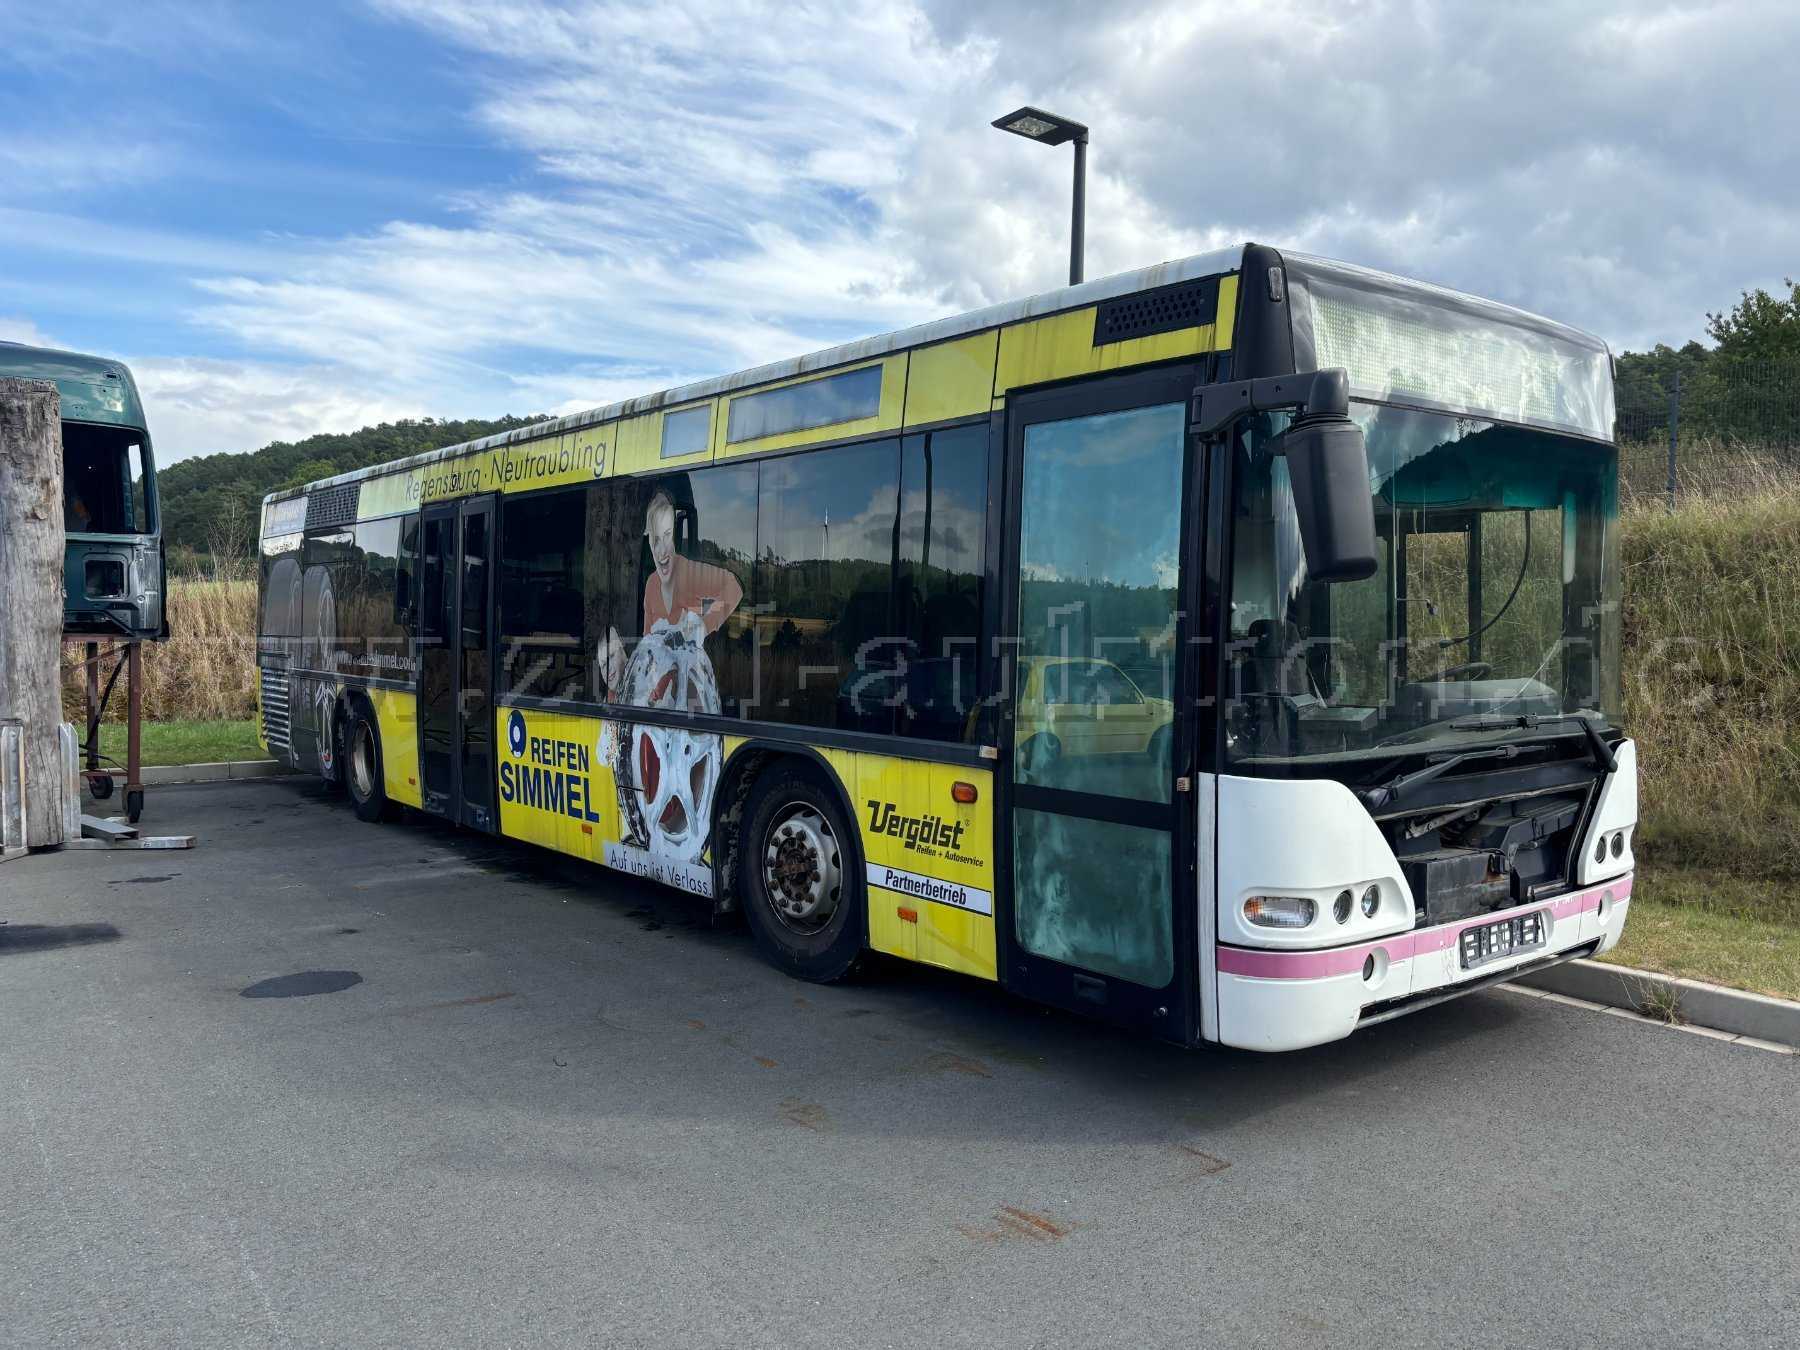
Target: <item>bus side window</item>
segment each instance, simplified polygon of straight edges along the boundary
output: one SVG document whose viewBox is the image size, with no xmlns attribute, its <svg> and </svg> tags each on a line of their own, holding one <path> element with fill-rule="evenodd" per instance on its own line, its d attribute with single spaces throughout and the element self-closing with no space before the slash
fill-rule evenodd
<svg viewBox="0 0 1800 1350">
<path fill-rule="evenodd" d="M 444 537 L 454 526 L 454 521 L 440 518 L 426 521 L 423 526 L 423 591 L 417 626 L 419 639 L 428 642 L 441 641 L 443 636 L 444 564 Z"/>
<path fill-rule="evenodd" d="M 754 718 L 818 728 L 850 728 L 891 734 L 894 701 L 871 688 L 871 673 L 892 669 L 892 651 L 901 636 L 893 611 L 893 550 L 898 498 L 899 444 L 885 439 L 763 461 L 758 501 L 754 602 L 760 682 L 756 706 L 745 709 Z"/>
<path fill-rule="evenodd" d="M 393 618 L 395 626 L 405 635 L 415 636 L 416 616 L 414 606 L 417 564 L 419 526 L 417 517 L 410 516 L 403 519 L 401 526 L 399 548 L 395 571 L 393 601 Z"/>
<path fill-rule="evenodd" d="M 904 680 L 897 680 L 898 734 L 921 739 L 961 742 L 971 736 L 976 726 L 970 714 L 980 703 L 982 604 L 989 430 L 985 424 L 907 436 L 903 445 L 897 572 L 895 577 L 897 632 L 906 635 Z"/>
<path fill-rule="evenodd" d="M 524 695 L 577 700 L 586 694 L 594 637 L 586 631 L 583 594 L 590 492 L 602 490 L 599 485 L 503 500 L 499 528 L 499 653 L 502 675 L 501 697 Z"/>
</svg>

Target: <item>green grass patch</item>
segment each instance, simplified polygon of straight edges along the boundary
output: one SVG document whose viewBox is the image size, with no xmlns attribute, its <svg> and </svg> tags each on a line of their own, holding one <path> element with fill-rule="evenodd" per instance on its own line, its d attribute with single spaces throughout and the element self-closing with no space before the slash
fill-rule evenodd
<svg viewBox="0 0 1800 1350">
<path fill-rule="evenodd" d="M 1600 960 L 1800 1001 L 1800 885 L 1786 881 L 1749 881 L 1731 873 L 1699 868 L 1642 867 L 1638 873 L 1621 944 Z"/>
<path fill-rule="evenodd" d="M 230 761 L 267 759 L 267 754 L 257 742 L 256 723 L 250 720 L 178 720 L 144 723 L 142 729 L 142 763 L 147 767 Z M 100 751 L 123 765 L 126 754 L 126 726 L 116 723 L 104 723 L 101 728 Z"/>
</svg>

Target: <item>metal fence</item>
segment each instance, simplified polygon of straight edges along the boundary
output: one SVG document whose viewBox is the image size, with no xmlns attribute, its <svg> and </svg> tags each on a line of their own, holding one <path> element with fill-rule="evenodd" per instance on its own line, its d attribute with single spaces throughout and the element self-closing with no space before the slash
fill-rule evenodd
<svg viewBox="0 0 1800 1350">
<path fill-rule="evenodd" d="M 1714 358 L 1689 371 L 1674 370 L 1668 377 L 1621 381 L 1617 422 L 1623 491 L 1627 497 L 1662 496 L 1672 508 L 1684 494 L 1733 497 L 1800 485 L 1800 363 L 1729 362 Z"/>
</svg>

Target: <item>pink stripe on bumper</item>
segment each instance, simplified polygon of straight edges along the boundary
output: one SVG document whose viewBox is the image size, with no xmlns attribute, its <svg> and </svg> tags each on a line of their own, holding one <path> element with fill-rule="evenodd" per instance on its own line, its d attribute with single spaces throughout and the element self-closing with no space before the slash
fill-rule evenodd
<svg viewBox="0 0 1800 1350">
<path fill-rule="evenodd" d="M 1400 962 L 1419 955 L 1455 948 L 1464 929 L 1545 908 L 1558 920 L 1573 917 L 1598 908 L 1603 895 L 1609 893 L 1616 902 L 1629 899 L 1633 876 L 1626 876 L 1545 902 L 1535 902 L 1473 918 L 1346 947 L 1307 951 L 1282 951 L 1221 945 L 1216 949 L 1218 970 L 1223 973 L 1269 979 L 1310 979 L 1360 972 L 1367 956 L 1384 949 L 1390 962 Z"/>
</svg>

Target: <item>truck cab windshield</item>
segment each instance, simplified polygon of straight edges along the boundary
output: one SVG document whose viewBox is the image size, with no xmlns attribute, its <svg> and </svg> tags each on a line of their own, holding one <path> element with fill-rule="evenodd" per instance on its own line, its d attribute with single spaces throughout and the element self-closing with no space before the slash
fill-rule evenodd
<svg viewBox="0 0 1800 1350">
<path fill-rule="evenodd" d="M 1352 410 L 1366 436 L 1380 557 L 1374 577 L 1330 586 L 1309 579 L 1285 460 L 1269 451 L 1282 419 L 1246 418 L 1234 440 L 1232 550 L 1225 720 L 1227 757 L 1254 772 L 1331 759 L 1390 759 L 1409 745 L 1447 751 L 1568 731 L 1555 720 L 1576 713 L 1602 729 L 1617 716 L 1620 699 L 1620 602 L 1614 448 L 1603 443 L 1464 416 L 1360 402 Z"/>
<path fill-rule="evenodd" d="M 132 429 L 65 421 L 63 428 L 64 446 L 64 528 L 67 534 L 123 535 L 148 533 L 151 528 L 145 491 L 140 434 Z"/>
</svg>

